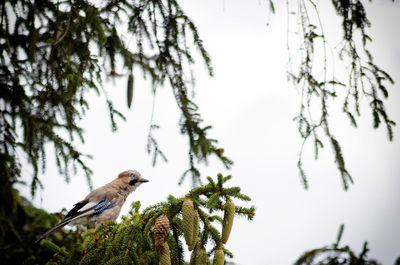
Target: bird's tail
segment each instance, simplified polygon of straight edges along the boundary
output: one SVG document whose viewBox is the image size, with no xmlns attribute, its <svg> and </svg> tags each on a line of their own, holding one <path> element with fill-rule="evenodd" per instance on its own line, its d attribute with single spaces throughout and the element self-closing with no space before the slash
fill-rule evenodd
<svg viewBox="0 0 400 265">
<path fill-rule="evenodd" d="M 52 233 L 57 230 L 63 227 L 76 219 L 81 218 L 85 216 L 93 214 L 91 210 L 95 207 L 91 207 L 93 208 L 88 209 L 85 211 L 84 211 L 78 215 L 69 217 L 66 218 L 57 225 L 52 228 L 45 233 L 38 239 L 33 243 L 36 244 L 38 243 Z"/>
<path fill-rule="evenodd" d="M 64 220 L 57 225 L 52 228 L 42 235 L 41 236 L 41 237 L 34 242 L 35 245 L 52 233 L 57 230 L 61 228 L 70 223 L 73 219 L 67 219 L 69 220 Z"/>
</svg>

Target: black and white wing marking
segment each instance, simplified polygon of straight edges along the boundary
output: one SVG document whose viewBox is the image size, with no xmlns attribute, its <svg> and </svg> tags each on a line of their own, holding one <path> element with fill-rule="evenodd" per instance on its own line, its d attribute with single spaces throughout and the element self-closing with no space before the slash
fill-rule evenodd
<svg viewBox="0 0 400 265">
<path fill-rule="evenodd" d="M 116 202 L 116 199 L 110 200 L 105 199 L 101 201 L 96 203 L 88 200 L 82 201 L 74 205 L 74 209 L 73 207 L 67 214 L 64 219 L 64 221 L 72 220 L 81 217 L 89 215 L 95 215 L 99 214 L 105 210 L 109 209 L 115 206 Z"/>
</svg>

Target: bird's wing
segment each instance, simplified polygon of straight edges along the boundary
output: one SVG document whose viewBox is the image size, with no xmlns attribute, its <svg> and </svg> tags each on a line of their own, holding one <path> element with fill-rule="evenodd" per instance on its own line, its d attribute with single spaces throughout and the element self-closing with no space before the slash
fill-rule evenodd
<svg viewBox="0 0 400 265">
<path fill-rule="evenodd" d="M 104 210 L 109 209 L 115 206 L 117 199 L 113 199 L 109 200 L 105 199 L 98 202 L 93 202 L 88 200 L 84 200 L 75 204 L 73 208 L 69 211 L 65 217 L 59 224 L 52 228 L 41 236 L 35 243 L 39 242 L 53 232 L 61 228 L 69 223 L 74 220 L 85 216 L 92 215 L 96 215 L 102 213 Z"/>
<path fill-rule="evenodd" d="M 73 208 L 68 212 L 63 221 L 71 221 L 76 218 L 85 216 L 90 215 L 94 215 L 99 214 L 105 210 L 114 207 L 116 203 L 116 198 L 108 200 L 109 199 L 104 199 L 98 202 L 95 202 L 87 200 L 82 201 L 75 204 Z"/>
</svg>

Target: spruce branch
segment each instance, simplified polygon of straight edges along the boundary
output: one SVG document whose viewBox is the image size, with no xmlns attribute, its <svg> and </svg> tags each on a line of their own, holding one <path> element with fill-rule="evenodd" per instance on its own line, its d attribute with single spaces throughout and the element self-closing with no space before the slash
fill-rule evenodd
<svg viewBox="0 0 400 265">
<path fill-rule="evenodd" d="M 317 265 L 332 264 L 349 264 L 347 265 L 356 264 L 375 265 L 379 265 L 380 263 L 373 259 L 368 259 L 367 255 L 369 251 L 367 242 L 364 242 L 363 247 L 359 255 L 356 255 L 354 251 L 347 245 L 343 246 L 339 246 L 340 241 L 344 230 L 344 225 L 342 224 L 339 229 L 336 242 L 329 246 L 314 249 L 307 251 L 300 256 L 294 264 L 297 265 L 302 265 L 313 264 Z"/>
<path fill-rule="evenodd" d="M 324 147 L 322 135 L 329 143 L 334 154 L 334 160 L 341 177 L 344 189 L 347 190 L 353 181 L 345 162 L 344 156 L 339 141 L 334 137 L 329 121 L 329 115 L 332 111 L 328 105 L 337 98 L 342 98 L 343 102 L 341 110 L 349 119 L 352 126 L 357 127 L 357 119 L 360 115 L 360 96 L 369 99 L 369 107 L 372 113 L 373 128 L 378 128 L 381 124 L 385 124 L 389 140 L 393 140 L 393 127 L 396 123 L 390 119 L 386 111 L 384 101 L 389 95 L 387 86 L 394 83 L 390 75 L 376 64 L 367 45 L 372 39 L 367 35 L 366 30 L 371 24 L 367 18 L 363 3 L 359 0 L 352 0 L 348 1 L 336 0 L 332 1 L 333 8 L 342 20 L 343 37 L 341 42 L 336 46 L 336 50 L 330 48 L 320 15 L 319 7 L 315 1 L 309 0 L 302 0 L 293 5 L 286 1 L 288 17 L 287 44 L 289 56 L 288 69 L 288 78 L 298 90 L 300 95 L 300 108 L 299 113 L 294 119 L 298 126 L 298 130 L 303 141 L 300 151 L 297 165 L 303 185 L 307 189 L 309 184 L 303 166 L 303 147 L 309 140 L 313 142 L 315 159 L 318 159 L 319 150 Z M 297 33 L 301 40 L 298 49 L 293 52 L 293 46 L 289 45 L 290 39 L 290 28 L 292 13 L 297 16 Z M 344 81 L 337 77 L 335 73 L 335 60 L 342 61 L 349 80 Z M 357 37 L 361 38 L 361 43 L 356 42 Z M 315 106 L 319 106 L 320 110 L 315 112 Z M 316 65 L 323 65 L 318 69 Z"/>
<path fill-rule="evenodd" d="M 128 216 L 123 218 L 123 222 L 119 224 L 109 222 L 100 226 L 86 236 L 83 246 L 86 254 L 82 257 L 81 264 L 101 263 L 110 258 L 117 260 L 145 261 L 149 263 L 156 263 L 161 256 L 155 249 L 153 241 L 153 230 L 156 225 L 155 220 L 162 215 L 167 216 L 170 224 L 166 240 L 169 247 L 171 264 L 184 264 L 184 252 L 183 241 L 188 240 L 185 230 L 185 224 L 188 220 L 182 220 L 183 212 L 184 202 L 191 201 L 193 206 L 191 210 L 198 214 L 198 219 L 193 225 L 197 226 L 198 230 L 193 228 L 193 238 L 196 238 L 191 257 L 192 262 L 207 259 L 218 249 L 224 245 L 219 227 L 214 224 L 215 220 L 219 224 L 225 225 L 220 215 L 211 213 L 224 211 L 222 205 L 228 201 L 232 202 L 226 194 L 231 194 L 237 197 L 248 197 L 240 192 L 239 187 L 225 187 L 226 182 L 232 177 L 224 177 L 219 173 L 217 181 L 210 178 L 208 184 L 191 190 L 185 196 L 177 198 L 171 195 L 165 201 L 149 207 L 140 212 L 140 202 L 133 202 Z M 235 206 L 233 215 L 247 216 L 250 221 L 254 216 L 255 210 L 253 206 L 249 208 L 242 206 Z M 164 229 L 160 226 L 165 220 L 158 219 L 157 231 Z M 230 251 L 224 248 L 225 256 L 234 257 Z M 220 201 L 220 203 L 208 203 L 210 199 Z M 200 197 L 207 197 L 209 200 L 199 200 Z M 209 245 L 211 249 L 207 252 Z M 229 224 L 232 225 L 232 219 Z"/>
</svg>

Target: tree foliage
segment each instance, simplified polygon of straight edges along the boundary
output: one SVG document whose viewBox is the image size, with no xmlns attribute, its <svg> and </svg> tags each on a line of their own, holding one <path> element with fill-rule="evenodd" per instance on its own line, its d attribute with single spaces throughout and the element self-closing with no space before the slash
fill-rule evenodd
<svg viewBox="0 0 400 265">
<path fill-rule="evenodd" d="M 341 238 L 343 234 L 344 229 L 344 225 L 341 225 L 338 234 L 336 242 L 330 246 L 323 247 L 314 249 L 306 252 L 295 262 L 295 265 L 308 265 L 312 264 L 319 265 L 340 265 L 338 264 L 347 265 L 379 265 L 380 263 L 373 259 L 368 259 L 367 256 L 369 250 L 367 242 L 364 243 L 361 253 L 357 255 L 349 246 L 339 246 Z"/>
<path fill-rule="evenodd" d="M 43 210 L 35 207 L 26 199 L 19 196 L 18 192 L 13 189 L 12 193 L 14 205 L 13 206 L 14 214 L 8 218 L 0 218 L 0 254 L 3 264 L 45 264 L 57 257 L 56 253 L 64 253 L 68 250 L 70 260 L 82 257 L 79 248 L 82 242 L 81 228 L 74 231 L 60 230 L 50 236 L 43 246 L 32 244 L 42 232 L 47 230 L 57 224 L 66 213 L 65 208 L 61 213 L 50 214 Z"/>
<path fill-rule="evenodd" d="M 352 126 L 357 127 L 357 119 L 360 115 L 360 104 L 362 100 L 367 100 L 372 114 L 374 128 L 378 128 L 382 123 L 386 126 L 389 140 L 393 140 L 393 127 L 396 123 L 390 119 L 385 108 L 384 101 L 389 95 L 387 85 L 395 83 L 390 75 L 377 65 L 368 47 L 368 43 L 372 41 L 371 37 L 367 34 L 367 29 L 371 24 L 367 17 L 364 5 L 361 0 L 332 0 L 333 9 L 341 19 L 342 39 L 338 45 L 330 45 L 328 38 L 324 30 L 324 22 L 321 18 L 319 6 L 312 0 L 300 0 L 291 2 L 287 1 L 288 22 L 288 42 L 289 58 L 288 77 L 299 92 L 301 100 L 299 114 L 294 118 L 298 125 L 298 130 L 303 140 L 298 162 L 298 166 L 304 187 L 309 187 L 302 161 L 303 147 L 307 140 L 311 139 L 314 145 L 315 156 L 317 160 L 319 150 L 324 147 L 324 136 L 329 143 L 334 154 L 335 163 L 340 173 L 344 189 L 347 190 L 353 180 L 347 167 L 345 161 L 339 141 L 334 135 L 329 115 L 333 111 L 329 107 L 338 98 L 343 100 L 341 110 L 349 119 Z M 289 31 L 296 32 L 296 38 L 300 37 L 300 43 L 297 50 L 291 42 Z M 292 17 L 296 18 L 294 29 L 290 28 Z M 346 72 L 345 76 L 336 73 Z M 342 64 L 334 63 L 338 59 Z M 343 65 L 345 69 L 336 69 Z"/>
<path fill-rule="evenodd" d="M 215 154 L 228 168 L 232 163 L 217 145 L 217 141 L 207 136 L 211 126 L 204 126 L 196 105 L 189 97 L 190 84 L 188 80 L 190 66 L 195 62 L 192 53 L 195 48 L 207 67 L 209 74 L 213 73 L 209 58 L 195 26 L 182 10 L 177 1 L 152 0 L 148 1 L 107 1 L 97 5 L 85 0 L 70 0 L 66 1 L 41 0 L 19 1 L 3 1 L 0 5 L 0 62 L 0 129 L 2 133 L 0 139 L 0 167 L 3 197 L 13 198 L 9 194 L 13 183 L 17 182 L 21 174 L 21 165 L 26 159 L 33 170 L 31 186 L 33 195 L 40 184 L 39 169 L 46 170 L 46 154 L 49 144 L 53 145 L 58 168 L 68 182 L 71 169 L 75 172 L 79 168 L 85 172 L 90 186 L 90 176 L 92 172 L 86 165 L 85 160 L 88 156 L 79 151 L 73 142 L 77 139 L 84 142 L 80 120 L 89 108 L 87 97 L 93 93 L 104 95 L 109 112 L 113 131 L 117 129 L 116 117 L 126 119 L 113 105 L 102 86 L 104 77 L 116 78 L 129 75 L 128 93 L 133 86 L 133 75 L 141 73 L 152 82 L 154 94 L 157 87 L 168 83 L 171 88 L 182 115 L 180 123 L 182 134 L 187 135 L 189 142 L 189 168 L 194 182 L 198 181 L 200 174 L 196 167 L 196 162 L 206 162 L 209 156 Z M 151 131 L 158 126 L 152 124 L 150 128 L 148 149 L 156 156 L 162 154 Z"/>
</svg>

